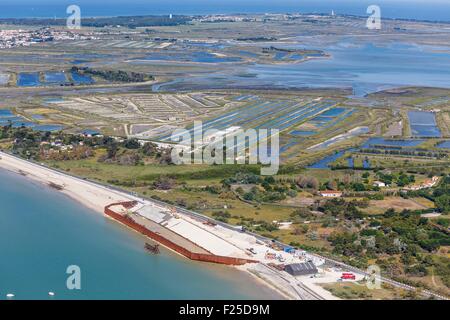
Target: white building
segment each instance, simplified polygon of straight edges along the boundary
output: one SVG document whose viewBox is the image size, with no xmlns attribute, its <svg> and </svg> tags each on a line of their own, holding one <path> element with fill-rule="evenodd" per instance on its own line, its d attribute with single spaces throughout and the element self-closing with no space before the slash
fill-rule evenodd
<svg viewBox="0 0 450 320">
<path fill-rule="evenodd" d="M 378 187 L 386 187 L 386 184 L 383 182 L 379 181 L 375 181 L 373 184 L 373 186 Z"/>
<path fill-rule="evenodd" d="M 320 191 L 320 195 L 323 197 L 332 198 L 337 198 L 342 197 L 343 193 L 339 191 Z"/>
</svg>

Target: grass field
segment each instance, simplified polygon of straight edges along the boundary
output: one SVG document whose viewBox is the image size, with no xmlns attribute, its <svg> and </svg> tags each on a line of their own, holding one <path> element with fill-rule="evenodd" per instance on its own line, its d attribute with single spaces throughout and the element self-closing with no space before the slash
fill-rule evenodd
<svg viewBox="0 0 450 320">
<path fill-rule="evenodd" d="M 430 201 L 424 198 L 404 199 L 400 197 L 387 197 L 383 200 L 371 200 L 368 208 L 364 210 L 366 212 L 370 214 L 382 214 L 391 207 L 397 211 L 401 211 L 405 209 L 410 210 L 420 210 L 432 208 L 434 207 L 434 204 Z"/>
<path fill-rule="evenodd" d="M 399 289 L 395 289 L 389 286 L 383 285 L 381 289 L 369 290 L 364 283 L 358 283 L 340 282 L 338 283 L 322 284 L 322 287 L 329 291 L 334 295 L 342 299 L 355 300 L 362 300 L 369 299 L 382 300 L 401 299 L 407 297 L 408 293 L 403 290 Z"/>
<path fill-rule="evenodd" d="M 48 165 L 64 170 L 69 171 L 73 174 L 84 176 L 105 182 L 112 180 L 116 180 L 130 182 L 150 182 L 162 175 L 172 176 L 181 182 L 188 180 L 193 180 L 196 184 L 220 182 L 225 177 L 239 171 L 246 170 L 258 170 L 258 166 L 244 165 L 235 165 L 231 166 L 227 165 L 220 166 L 198 165 L 162 165 L 156 164 L 146 165 L 128 166 L 103 163 L 96 160 L 106 152 L 103 150 L 96 150 L 96 156 L 84 160 L 64 161 L 49 161 Z"/>
</svg>

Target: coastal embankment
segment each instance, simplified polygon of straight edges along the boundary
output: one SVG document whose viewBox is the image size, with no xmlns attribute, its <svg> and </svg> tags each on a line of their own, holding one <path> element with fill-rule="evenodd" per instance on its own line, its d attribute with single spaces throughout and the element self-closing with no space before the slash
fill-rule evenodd
<svg viewBox="0 0 450 320">
<path fill-rule="evenodd" d="M 223 263 L 231 265 L 238 265 L 249 262 L 257 262 L 249 265 L 264 263 L 268 252 L 275 254 L 277 250 L 267 247 L 266 243 L 261 242 L 253 237 L 237 231 L 229 230 L 219 226 L 205 225 L 202 221 L 180 213 L 172 213 L 170 209 L 135 196 L 92 182 L 57 171 L 40 164 L 18 158 L 18 157 L 0 151 L 0 168 L 19 174 L 54 189 L 64 194 L 99 213 L 104 214 L 113 204 L 130 202 L 137 203 L 132 213 L 140 226 L 145 219 L 145 223 L 159 224 L 173 234 L 190 242 L 192 246 L 197 246 L 201 252 L 193 256 L 197 260 Z M 259 277 L 254 277 L 262 285 L 275 291 L 274 296 L 283 296 L 289 299 L 299 299 L 295 294 L 288 294 L 272 283 L 263 280 Z M 164 221 L 156 221 L 159 215 L 168 215 Z M 254 276 L 256 275 L 247 268 L 239 268 L 239 270 L 245 271 Z M 168 248 L 182 254 L 169 246 Z M 253 248 L 250 253 L 249 248 Z M 140 231 L 133 228 L 136 232 Z"/>
</svg>

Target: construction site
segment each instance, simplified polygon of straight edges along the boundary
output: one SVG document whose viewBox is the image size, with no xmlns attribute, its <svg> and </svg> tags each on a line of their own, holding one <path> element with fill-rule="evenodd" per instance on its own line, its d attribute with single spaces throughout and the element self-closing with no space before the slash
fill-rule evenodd
<svg viewBox="0 0 450 320">
<path fill-rule="evenodd" d="M 189 259 L 204 262 L 228 265 L 247 271 L 270 286 L 288 299 L 303 300 L 333 300 L 340 299 L 324 287 L 344 282 L 350 285 L 363 286 L 372 281 L 385 281 L 401 290 L 414 290 L 414 288 L 366 272 L 320 256 L 282 244 L 278 242 L 248 232 L 244 229 L 227 225 L 186 210 L 147 200 L 140 199 L 131 201 L 114 203 L 105 207 L 105 215 L 153 240 L 157 244 L 153 245 L 146 243 L 146 249 L 153 254 L 159 254 L 158 243 L 163 246 Z"/>
</svg>

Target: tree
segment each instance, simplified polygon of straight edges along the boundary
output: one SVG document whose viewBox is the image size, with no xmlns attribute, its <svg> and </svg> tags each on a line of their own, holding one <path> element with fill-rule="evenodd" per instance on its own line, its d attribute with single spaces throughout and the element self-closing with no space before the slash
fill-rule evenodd
<svg viewBox="0 0 450 320">
<path fill-rule="evenodd" d="M 305 208 L 301 207 L 303 208 L 298 208 L 294 210 L 291 214 L 291 217 L 294 217 L 307 218 L 311 215 L 311 211 L 307 208 Z"/>
<path fill-rule="evenodd" d="M 158 155 L 160 164 L 173 164 L 171 153 L 172 149 L 166 149 L 159 153 Z"/>
<path fill-rule="evenodd" d="M 154 156 L 157 154 L 158 148 L 156 144 L 149 142 L 148 142 L 144 144 L 142 148 L 143 154 L 146 156 Z"/>
<path fill-rule="evenodd" d="M 450 212 L 450 195 L 445 195 L 445 194 L 435 198 L 435 204 L 439 211 L 443 212 L 448 213 Z"/>
<path fill-rule="evenodd" d="M 139 144 L 138 140 L 133 138 L 134 139 L 127 139 L 124 143 L 124 147 L 128 149 L 139 149 L 140 147 L 140 142 Z"/>
<path fill-rule="evenodd" d="M 112 159 L 116 156 L 118 149 L 118 147 L 116 143 L 111 143 L 111 144 L 107 146 L 107 154 L 106 158 L 108 159 Z"/>
<path fill-rule="evenodd" d="M 300 176 L 297 180 L 296 182 L 299 187 L 304 189 L 306 188 L 310 188 L 316 190 L 319 188 L 319 181 L 314 177 Z"/>
<path fill-rule="evenodd" d="M 176 182 L 175 180 L 169 177 L 161 175 L 155 180 L 153 184 L 156 189 L 165 190 L 169 190 L 173 188 L 175 186 Z"/>
<path fill-rule="evenodd" d="M 319 182 L 317 178 L 313 177 L 311 179 L 310 177 L 309 183 L 310 184 L 308 184 L 311 189 L 317 190 L 319 187 Z"/>
<path fill-rule="evenodd" d="M 334 180 L 332 180 L 328 182 L 327 185 L 327 189 L 330 190 L 337 190 L 338 188 L 337 182 Z"/>
<path fill-rule="evenodd" d="M 389 218 L 395 216 L 396 212 L 393 208 L 389 208 L 384 214 L 384 217 Z"/>
</svg>

